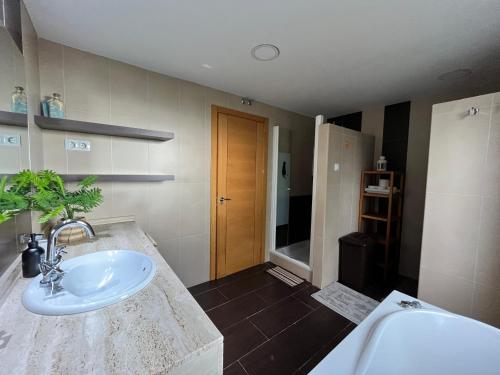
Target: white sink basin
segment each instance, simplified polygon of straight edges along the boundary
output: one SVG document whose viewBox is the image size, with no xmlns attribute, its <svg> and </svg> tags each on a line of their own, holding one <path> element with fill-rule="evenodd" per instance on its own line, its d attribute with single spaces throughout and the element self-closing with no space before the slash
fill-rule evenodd
<svg viewBox="0 0 500 375">
<path fill-rule="evenodd" d="M 50 288 L 40 287 L 41 274 L 35 277 L 28 286 L 23 295 L 23 305 L 31 312 L 44 315 L 63 315 L 80 313 L 98 309 L 124 300 L 141 290 L 150 283 L 156 273 L 156 265 L 151 258 L 139 252 L 126 250 L 115 250 L 111 251 L 102 251 L 81 256 L 62 262 L 60 267 L 65 273 L 61 282 L 62 290 L 52 292 Z"/>
</svg>

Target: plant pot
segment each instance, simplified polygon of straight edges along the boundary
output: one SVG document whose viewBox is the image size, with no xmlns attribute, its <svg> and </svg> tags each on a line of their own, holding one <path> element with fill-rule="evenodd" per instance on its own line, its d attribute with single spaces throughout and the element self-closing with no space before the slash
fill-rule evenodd
<svg viewBox="0 0 500 375">
<path fill-rule="evenodd" d="M 75 227 L 71 228 L 68 228 L 61 231 L 58 237 L 58 243 L 69 244 L 75 243 L 81 241 L 86 238 L 86 234 L 85 230 L 79 227 Z M 84 220 L 84 218 L 76 218 L 79 220 Z M 64 220 L 60 220 L 59 222 L 63 221 Z"/>
</svg>

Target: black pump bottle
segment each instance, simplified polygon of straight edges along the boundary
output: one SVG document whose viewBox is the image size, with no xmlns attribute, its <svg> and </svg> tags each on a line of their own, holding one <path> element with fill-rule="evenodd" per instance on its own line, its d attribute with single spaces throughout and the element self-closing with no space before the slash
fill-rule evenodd
<svg viewBox="0 0 500 375">
<path fill-rule="evenodd" d="M 42 247 L 38 246 L 37 234 L 31 234 L 27 249 L 23 251 L 22 256 L 22 273 L 24 278 L 29 278 L 37 276 L 40 272 L 40 263 L 43 257 L 45 251 Z"/>
</svg>

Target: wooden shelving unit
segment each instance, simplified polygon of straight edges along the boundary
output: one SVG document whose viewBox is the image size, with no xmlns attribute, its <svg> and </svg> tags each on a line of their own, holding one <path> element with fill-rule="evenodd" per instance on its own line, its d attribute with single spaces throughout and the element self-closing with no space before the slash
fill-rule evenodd
<svg viewBox="0 0 500 375">
<path fill-rule="evenodd" d="M 67 119 L 63 119 L 40 116 L 35 116 L 35 122 L 41 129 L 93 134 L 106 135 L 120 137 L 139 139 L 158 141 L 162 142 L 170 140 L 174 138 L 174 133 L 170 132 L 159 131 L 139 128 L 126 127 L 122 126 L 71 120 Z"/>
<path fill-rule="evenodd" d="M 382 260 L 375 263 L 383 269 L 383 275 L 385 283 L 389 280 L 390 272 L 399 262 L 399 247 L 401 232 L 401 222 L 403 198 L 402 194 L 404 187 L 404 177 L 401 173 L 393 171 L 363 171 L 361 174 L 361 180 L 359 206 L 358 231 L 368 234 L 373 237 L 379 246 L 383 248 L 383 255 Z M 383 177 L 389 179 L 389 189 L 390 193 L 386 194 L 380 193 L 364 192 L 369 183 L 372 185 L 378 185 L 378 181 Z M 384 224 L 381 229 L 378 224 Z"/>
</svg>

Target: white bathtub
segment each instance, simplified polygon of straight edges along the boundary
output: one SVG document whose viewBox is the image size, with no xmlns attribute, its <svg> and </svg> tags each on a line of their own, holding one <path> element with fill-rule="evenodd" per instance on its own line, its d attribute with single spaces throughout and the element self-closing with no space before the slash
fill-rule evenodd
<svg viewBox="0 0 500 375">
<path fill-rule="evenodd" d="M 323 360 L 311 373 L 315 375 L 338 374 L 353 375 L 407 375 L 440 374 L 467 375 L 471 374 L 486 375 L 500 374 L 500 330 L 472 319 L 446 312 L 428 304 L 422 303 L 424 309 L 404 310 L 396 304 L 402 300 L 415 300 L 413 298 L 398 292 L 393 292 L 343 341 L 330 353 Z"/>
</svg>

